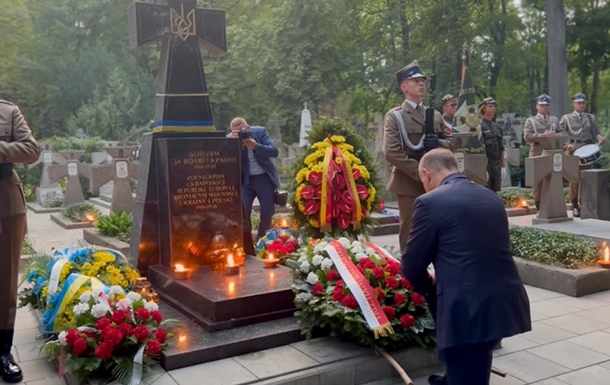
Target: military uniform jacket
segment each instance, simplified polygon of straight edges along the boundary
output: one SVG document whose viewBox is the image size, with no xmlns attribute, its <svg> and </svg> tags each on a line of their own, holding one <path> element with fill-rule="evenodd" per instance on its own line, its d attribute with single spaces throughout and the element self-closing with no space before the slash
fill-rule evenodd
<svg viewBox="0 0 610 385">
<path fill-rule="evenodd" d="M 25 120 L 18 107 L 11 103 L 0 100 L 0 163 L 7 163 L 14 164 L 18 163 L 27 164 L 35 162 L 39 159 L 40 149 L 32 135 L 30 128 Z M 26 205 L 21 182 L 16 172 L 13 170 L 12 176 L 7 179 L 0 179 L 0 218 L 4 218 L 20 214 L 26 213 Z"/>
<path fill-rule="evenodd" d="M 561 132 L 561 128 L 558 121 L 557 117 L 549 115 L 546 118 L 539 114 L 538 114 L 527 119 L 524 126 L 524 140 L 531 145 L 530 150 L 529 157 L 541 155 L 544 149 L 542 143 L 537 140 L 537 138 L 545 136 L 546 131 L 554 130 L 557 132 Z"/>
<path fill-rule="evenodd" d="M 579 114 L 576 112 L 564 115 L 561 119 L 560 123 L 561 131 L 567 133 L 570 138 L 569 144 L 575 144 L 575 148 L 578 148 L 584 145 L 589 144 L 597 143 L 597 134 L 595 126 L 595 119 L 594 115 L 585 113 Z"/>
<path fill-rule="evenodd" d="M 486 150 L 487 157 L 489 161 L 499 165 L 500 161 L 502 152 L 505 151 L 503 142 L 502 133 L 501 127 L 497 124 L 483 119 L 481 125 L 482 133 L 482 137 Z"/>
<path fill-rule="evenodd" d="M 447 132 L 453 132 L 453 124 L 452 120 L 447 117 L 443 115 L 442 117 L 446 128 Z"/>
<path fill-rule="evenodd" d="M 419 160 L 424 155 L 423 142 L 425 135 L 425 107 L 420 106 L 419 111 L 414 108 L 405 100 L 402 105 L 391 110 L 385 115 L 384 140 L 384 151 L 386 160 L 394 166 L 387 185 L 388 192 L 410 196 L 419 196 L 425 192 L 418 173 Z M 447 131 L 440 112 L 435 111 L 434 120 L 434 129 L 442 147 L 455 152 L 456 146 L 455 138 Z M 397 114 L 401 117 L 404 124 L 404 131 L 402 130 Z"/>
</svg>

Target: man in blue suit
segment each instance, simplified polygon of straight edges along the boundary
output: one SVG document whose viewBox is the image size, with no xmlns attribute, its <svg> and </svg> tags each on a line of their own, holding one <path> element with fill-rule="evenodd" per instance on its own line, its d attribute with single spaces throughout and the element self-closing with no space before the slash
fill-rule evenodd
<svg viewBox="0 0 610 385">
<path fill-rule="evenodd" d="M 434 376 L 429 377 L 429 384 L 468 385 L 489 385 L 493 346 L 503 338 L 531 331 L 531 322 L 528 298 L 509 249 L 509 233 L 507 216 L 502 203 L 493 191 L 472 182 L 458 171 L 457 161 L 450 151 L 443 149 L 434 149 L 423 156 L 419 165 L 419 176 L 427 192 L 415 200 L 411 229 L 402 262 L 403 275 L 412 283 L 415 289 L 430 296 L 429 305 L 435 317 L 437 326 L 437 343 L 439 358 L 446 363 L 446 377 Z M 427 270 L 431 262 L 434 266 L 434 272 Z"/>
<path fill-rule="evenodd" d="M 248 221 L 251 215 L 254 199 L 258 198 L 260 205 L 260 214 L 261 218 L 257 236 L 262 238 L 271 227 L 273 216 L 275 212 L 274 199 L 275 193 L 280 187 L 279 176 L 273 158 L 278 157 L 279 151 L 265 128 L 260 126 L 250 127 L 244 118 L 237 117 L 231 121 L 231 132 L 228 136 L 241 140 L 242 144 L 241 166 L 242 180 L 242 198 Z"/>
</svg>

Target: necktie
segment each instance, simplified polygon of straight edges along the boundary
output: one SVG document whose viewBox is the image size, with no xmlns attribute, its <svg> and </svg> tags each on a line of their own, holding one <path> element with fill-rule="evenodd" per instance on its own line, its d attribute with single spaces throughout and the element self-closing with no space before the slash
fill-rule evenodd
<svg viewBox="0 0 610 385">
<path fill-rule="evenodd" d="M 249 186 L 250 178 L 250 171 L 249 164 L 248 149 L 244 147 L 243 149 L 242 147 L 241 158 L 242 180 L 243 187 L 244 186 Z"/>
</svg>

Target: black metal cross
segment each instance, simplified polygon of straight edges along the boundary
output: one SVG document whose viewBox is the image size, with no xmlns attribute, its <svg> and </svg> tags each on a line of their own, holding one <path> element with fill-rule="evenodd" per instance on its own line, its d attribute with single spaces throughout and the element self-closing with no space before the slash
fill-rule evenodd
<svg viewBox="0 0 610 385">
<path fill-rule="evenodd" d="M 212 54 L 224 54 L 227 48 L 226 35 L 225 14 L 223 10 L 200 9 L 196 7 L 196 0 L 163 0 L 167 4 L 134 3 L 128 10 L 130 43 L 133 49 L 162 39 L 161 60 L 158 78 L 155 115 L 153 127 L 153 132 L 191 132 L 214 131 L 214 124 L 201 56 L 201 47 Z"/>
</svg>

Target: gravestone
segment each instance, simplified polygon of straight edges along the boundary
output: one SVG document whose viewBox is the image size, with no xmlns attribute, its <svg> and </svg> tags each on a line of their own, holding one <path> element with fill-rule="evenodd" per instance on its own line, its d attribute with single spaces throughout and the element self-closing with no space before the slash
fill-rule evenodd
<svg viewBox="0 0 610 385">
<path fill-rule="evenodd" d="M 523 129 L 521 119 L 516 113 L 506 113 L 501 115 L 503 116 L 497 118 L 496 121 L 502 128 L 502 134 L 509 137 L 509 143 L 510 147 L 518 147 L 522 144 L 523 138 Z"/>
<path fill-rule="evenodd" d="M 299 141 L 299 147 L 305 147 L 309 145 L 308 138 L 309 133 L 312 127 L 311 114 L 307 107 L 307 103 L 305 102 L 301 117 L 301 121 Z"/>
<path fill-rule="evenodd" d="M 48 169 L 49 179 L 49 183 L 55 183 L 64 177 L 67 177 L 67 185 L 65 194 L 63 207 L 68 207 L 75 204 L 84 202 L 85 200 L 80 181 L 79 176 L 83 176 L 89 179 L 89 171 L 90 165 L 82 163 L 78 160 L 83 156 L 85 152 L 84 150 L 66 150 L 58 152 L 65 159 L 65 164 L 50 165 Z"/>
<path fill-rule="evenodd" d="M 105 150 L 112 159 L 112 163 L 101 165 L 92 165 L 90 168 L 90 193 L 112 181 L 113 185 L 111 207 L 110 211 L 116 213 L 123 211 L 130 214 L 133 210 L 133 195 L 130 183 L 130 179 L 137 179 L 139 163 L 131 163 L 129 158 L 135 149 L 135 146 L 123 146 L 119 147 L 106 147 Z"/>
<path fill-rule="evenodd" d="M 454 155 L 458 164 L 458 170 L 474 182 L 487 187 L 488 182 L 487 163 L 487 156 L 483 154 L 470 153 L 466 147 L 471 143 L 473 133 L 468 132 L 466 133 L 452 133 L 457 143 L 457 149 Z"/>
<path fill-rule="evenodd" d="M 512 143 L 511 136 L 503 136 L 503 142 L 505 150 L 504 155 L 505 159 L 505 163 L 507 166 L 507 172 L 505 177 L 502 181 L 502 188 L 507 187 L 512 187 L 512 182 L 510 174 L 510 165 L 517 167 L 520 165 L 520 152 L 519 148 L 515 148 L 511 147 Z"/>
<path fill-rule="evenodd" d="M 45 202 L 51 199 L 57 198 L 58 199 L 63 199 L 63 192 L 56 182 L 52 183 L 50 181 L 49 172 L 49 167 L 54 164 L 65 164 L 65 159 L 60 155 L 53 152 L 49 144 L 45 144 L 42 152 L 37 162 L 36 162 L 27 166 L 31 169 L 41 163 L 43 164 L 39 185 L 36 191 L 36 201 L 39 205 L 44 206 Z"/>
<path fill-rule="evenodd" d="M 100 199 L 108 202 L 112 202 L 112 195 L 114 188 L 114 183 L 111 179 L 111 181 L 105 184 L 99 188 L 99 195 Z M 105 150 L 100 152 L 94 152 L 91 154 L 92 160 L 91 164 L 107 164 L 112 162 L 112 158 Z"/>
<path fill-rule="evenodd" d="M 213 238 L 217 230 L 223 235 L 229 248 L 243 245 L 246 252 L 254 252 L 249 228 L 243 224 L 244 210 L 241 201 L 241 149 L 238 139 L 226 138 L 225 131 L 215 131 L 211 108 L 201 60 L 200 45 L 208 51 L 224 53 L 226 49 L 224 11 L 196 8 L 196 0 L 170 0 L 165 4 L 135 3 L 129 10 L 132 47 L 162 39 L 161 67 L 159 71 L 157 98 L 153 133 L 143 135 L 141 162 L 131 241 L 131 256 L 137 258 L 138 269 L 147 275 L 162 299 L 210 332 L 288 317 L 294 313 L 294 295 L 291 290 L 291 269 L 279 267 L 269 272 L 259 259 L 248 256 L 238 276 L 233 277 L 213 272 L 207 265 Z M 248 339 L 233 343 L 232 336 L 218 343 L 215 360 L 265 347 L 294 343 L 265 323 L 269 333 L 258 340 L 255 348 Z M 191 279 L 179 280 L 172 272 L 178 262 L 193 270 Z M 193 344 L 202 344 L 209 334 L 200 331 L 189 337 Z M 250 335 L 254 329 L 240 329 L 235 335 Z M 206 361 L 202 358 L 186 358 L 192 364 Z M 173 351 L 178 356 L 190 354 L 183 351 Z M 190 346 L 191 352 L 200 346 Z"/>
<path fill-rule="evenodd" d="M 558 134 L 551 137 L 539 138 L 545 149 L 540 156 L 526 158 L 525 163 L 525 178 L 527 186 L 533 186 L 542 180 L 541 191 L 541 200 L 540 204 L 539 217 L 532 220 L 532 224 L 547 223 L 551 223 L 574 220 L 567 215 L 563 185 L 563 177 L 570 182 L 578 182 L 579 178 L 579 161 L 578 157 L 565 154 L 563 148 L 568 140 L 568 136 Z"/>
<path fill-rule="evenodd" d="M 604 169 L 594 169 L 590 170 L 580 170 L 580 189 L 581 211 L 581 219 L 596 219 L 610 221 L 610 170 Z"/>
</svg>

